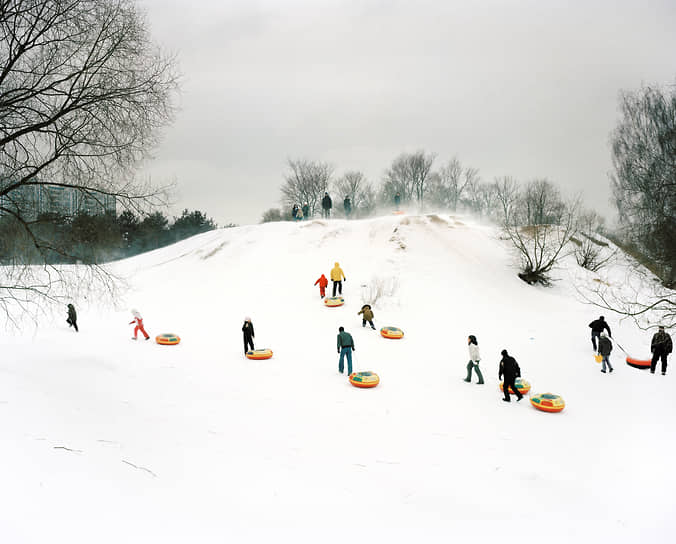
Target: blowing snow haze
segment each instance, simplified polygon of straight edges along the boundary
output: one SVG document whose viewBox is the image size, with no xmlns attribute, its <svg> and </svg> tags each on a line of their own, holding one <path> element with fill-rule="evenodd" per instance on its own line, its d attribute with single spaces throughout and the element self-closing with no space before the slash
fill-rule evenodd
<svg viewBox="0 0 676 544">
<path fill-rule="evenodd" d="M 176 208 L 204 209 L 219 222 L 256 223 L 265 209 L 278 206 L 287 157 L 332 162 L 338 176 L 347 170 L 360 170 L 377 185 L 390 162 L 401 152 L 422 149 L 438 153 L 437 165 L 455 156 L 479 170 L 484 181 L 507 174 L 523 181 L 545 176 L 570 193 L 582 192 L 586 203 L 604 213 L 611 212 L 608 173 L 611 168 L 609 137 L 618 120 L 618 91 L 636 89 L 643 84 L 673 84 L 676 67 L 676 4 L 665 0 L 644 3 L 615 1 L 572 2 L 500 1 L 471 2 L 329 1 L 230 1 L 144 0 L 154 38 L 177 55 L 184 75 L 181 111 L 144 173 L 156 180 L 177 180 Z"/>
</svg>

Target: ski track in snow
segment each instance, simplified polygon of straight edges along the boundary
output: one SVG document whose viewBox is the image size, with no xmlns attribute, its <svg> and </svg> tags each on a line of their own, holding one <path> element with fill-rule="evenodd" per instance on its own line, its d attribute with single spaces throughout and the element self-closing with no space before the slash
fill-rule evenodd
<svg viewBox="0 0 676 544">
<path fill-rule="evenodd" d="M 460 217 L 430 215 L 270 224 L 215 230 L 140 256 L 113 263 L 112 270 L 131 284 L 120 307 L 138 308 L 150 335 L 175 332 L 183 339 L 177 347 L 131 340 L 130 312 L 75 300 L 81 333 L 69 331 L 61 316 L 42 319 L 36 332 L 6 337 L 0 369 L 0 424 L 3 430 L 0 508 L 0 542 L 259 542 L 430 541 L 515 542 L 536 536 L 550 541 L 667 542 L 674 531 L 676 471 L 672 459 L 676 438 L 673 366 L 666 378 L 629 368 L 616 344 L 611 359 L 616 371 L 605 376 L 593 359 L 588 324 L 600 311 L 579 301 L 571 277 L 591 281 L 597 276 L 577 268 L 573 257 L 565 258 L 553 288 L 530 287 L 517 279 L 513 256 L 494 228 Z M 499 353 L 505 347 L 515 356 L 534 393 L 551 391 L 563 395 L 567 407 L 560 415 L 537 412 L 527 401 L 502 403 L 497 378 Z M 374 304 L 376 327 L 397 326 L 406 332 L 403 341 L 388 340 L 361 324 L 362 287 L 376 277 L 397 279 L 396 295 Z M 340 324 L 355 337 L 354 370 L 377 371 L 382 383 L 372 391 L 354 388 L 337 372 L 336 333 Z M 323 308 L 314 281 L 338 261 L 346 274 L 344 307 Z M 607 314 L 615 338 L 638 356 L 648 357 L 650 335 Z M 485 386 L 464 383 L 468 334 L 478 336 Z M 245 360 L 240 330 L 245 314 L 253 317 L 256 347 L 275 351 L 271 360 Z M 620 282 L 620 266 L 603 277 Z"/>
</svg>

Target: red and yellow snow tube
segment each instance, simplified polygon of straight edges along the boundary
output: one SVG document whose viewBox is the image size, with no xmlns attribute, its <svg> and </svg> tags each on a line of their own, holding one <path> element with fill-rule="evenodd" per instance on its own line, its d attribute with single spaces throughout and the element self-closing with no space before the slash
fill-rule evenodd
<svg viewBox="0 0 676 544">
<path fill-rule="evenodd" d="M 246 358 L 254 360 L 261 360 L 270 359 L 273 355 L 272 350 L 265 348 L 267 349 L 262 349 L 250 350 L 246 352 Z"/>
<path fill-rule="evenodd" d="M 336 297 L 328 297 L 324 299 L 324 302 L 325 306 L 330 307 L 338 307 L 343 305 L 345 301 L 343 297 L 342 296 L 338 296 Z"/>
<path fill-rule="evenodd" d="M 565 402 L 561 396 L 549 393 L 543 393 L 531 397 L 530 400 L 531 404 L 537 409 L 546 412 L 554 413 L 562 411 L 565 407 Z"/>
<path fill-rule="evenodd" d="M 156 343 L 162 345 L 175 345 L 180 342 L 180 338 L 178 335 L 167 333 L 156 336 Z"/>
<path fill-rule="evenodd" d="M 404 337 L 404 333 L 401 329 L 394 327 L 383 327 L 380 329 L 380 333 L 384 338 L 395 339 L 400 339 Z"/>
<path fill-rule="evenodd" d="M 359 388 L 371 388 L 376 387 L 379 383 L 379 376 L 373 372 L 367 371 L 365 372 L 354 372 L 349 376 L 349 380 L 352 385 Z"/>
<path fill-rule="evenodd" d="M 516 378 L 515 383 L 516 387 L 521 394 L 524 395 L 530 391 L 531 387 L 530 383 L 524 379 L 520 378 Z M 499 386 L 501 391 L 503 391 L 503 382 L 500 382 Z M 516 394 L 510 386 L 509 394 Z"/>
<path fill-rule="evenodd" d="M 630 357 L 626 357 L 626 362 L 629 366 L 640 369 L 645 369 L 651 367 L 651 359 L 645 360 L 641 360 Z"/>
</svg>

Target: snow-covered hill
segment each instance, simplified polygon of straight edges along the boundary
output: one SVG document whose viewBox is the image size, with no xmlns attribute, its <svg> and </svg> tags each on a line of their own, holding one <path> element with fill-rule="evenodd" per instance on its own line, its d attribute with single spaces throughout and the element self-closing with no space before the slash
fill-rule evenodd
<svg viewBox="0 0 676 544">
<path fill-rule="evenodd" d="M 629 368 L 617 346 L 611 357 L 616 372 L 604 375 L 593 359 L 588 324 L 600 311 L 579 301 L 568 278 L 578 274 L 572 257 L 558 273 L 564 279 L 549 289 L 528 286 L 517 278 L 512 255 L 495 230 L 464 218 L 430 215 L 351 221 L 281 223 L 217 230 L 111 266 L 131 284 L 115 311 L 103 301 L 78 300 L 80 334 L 68 329 L 63 318 L 42 321 L 31 334 L 5 337 L 0 369 L 0 542 L 305 542 L 382 541 L 459 542 L 518 541 L 535 537 L 552 541 L 669 542 L 674 531 L 676 473 L 672 454 L 676 446 L 674 372 L 664 377 Z M 497 380 L 499 352 L 506 347 L 517 359 L 534 392 L 562 394 L 568 406 L 560 415 L 538 412 L 527 401 L 502 403 Z M 336 334 L 340 324 L 355 336 L 354 369 L 377 371 L 382 382 L 375 390 L 357 390 L 337 371 Z M 395 293 L 374 304 L 376 326 L 398 326 L 407 334 L 402 341 L 387 340 L 360 323 L 361 296 L 378 281 L 398 285 Z M 338 261 L 346 274 L 344 307 L 324 308 L 312 283 Z M 615 338 L 627 349 L 647 358 L 650 335 L 607 315 Z M 139 309 L 151 336 L 169 331 L 181 335 L 182 343 L 174 348 L 131 339 L 131 307 Z M 245 315 L 253 317 L 257 346 L 275 350 L 271 361 L 244 359 L 240 329 Z M 464 383 L 468 334 L 478 336 L 486 385 Z"/>
</svg>

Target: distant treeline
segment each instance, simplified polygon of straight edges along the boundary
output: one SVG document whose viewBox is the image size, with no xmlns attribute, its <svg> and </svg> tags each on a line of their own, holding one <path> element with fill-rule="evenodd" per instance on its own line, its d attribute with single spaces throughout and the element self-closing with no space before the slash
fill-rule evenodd
<svg viewBox="0 0 676 544">
<path fill-rule="evenodd" d="M 156 212 L 142 218 L 130 211 L 125 211 L 117 216 L 110 214 L 92 215 L 81 213 L 69 218 L 56 214 L 42 214 L 31 224 L 33 236 L 29 236 L 26 228 L 13 216 L 7 215 L 0 217 L 0 259 L 3 264 L 18 263 L 79 263 L 94 264 L 131 256 L 168 245 L 197 234 L 217 228 L 217 224 L 203 212 L 184 209 L 181 216 L 171 221 L 161 212 Z"/>
</svg>

